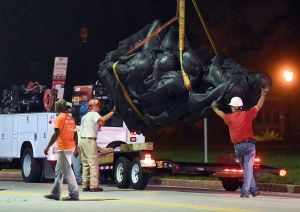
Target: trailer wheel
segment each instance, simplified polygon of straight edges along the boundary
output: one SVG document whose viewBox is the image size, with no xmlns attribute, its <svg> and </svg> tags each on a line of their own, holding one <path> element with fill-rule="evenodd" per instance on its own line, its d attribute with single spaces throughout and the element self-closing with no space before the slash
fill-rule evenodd
<svg viewBox="0 0 300 212">
<path fill-rule="evenodd" d="M 115 149 L 119 147 L 120 147 L 121 144 L 127 144 L 123 141 L 114 141 L 110 143 L 107 145 L 107 148 L 111 148 Z"/>
<path fill-rule="evenodd" d="M 22 172 L 22 176 L 24 180 L 24 181 L 29 182 L 35 183 L 40 181 L 42 174 L 42 166 L 41 162 L 33 157 L 33 153 L 32 148 L 26 148 L 22 155 L 21 164 Z"/>
<path fill-rule="evenodd" d="M 149 178 L 149 174 L 144 171 L 140 164 L 140 159 L 135 157 L 131 164 L 130 181 L 130 183 L 133 188 L 137 190 L 142 190 L 147 186 Z"/>
<path fill-rule="evenodd" d="M 129 180 L 130 162 L 127 158 L 123 157 L 119 157 L 116 162 L 114 168 L 114 180 L 118 188 L 129 188 L 130 185 Z"/>
<path fill-rule="evenodd" d="M 222 183 L 223 186 L 226 191 L 235 191 L 240 187 L 241 183 L 238 178 L 223 178 L 221 179 Z"/>
</svg>

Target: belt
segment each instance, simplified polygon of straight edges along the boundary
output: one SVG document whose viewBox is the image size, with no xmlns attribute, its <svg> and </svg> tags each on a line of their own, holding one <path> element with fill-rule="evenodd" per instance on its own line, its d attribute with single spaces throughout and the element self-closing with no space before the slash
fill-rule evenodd
<svg viewBox="0 0 300 212">
<path fill-rule="evenodd" d="M 235 145 L 248 142 L 249 143 L 256 144 L 256 143 L 255 139 L 251 138 L 250 139 L 238 142 L 233 145 Z"/>
<path fill-rule="evenodd" d="M 81 137 L 81 139 L 95 140 L 98 140 L 94 137 Z"/>
</svg>

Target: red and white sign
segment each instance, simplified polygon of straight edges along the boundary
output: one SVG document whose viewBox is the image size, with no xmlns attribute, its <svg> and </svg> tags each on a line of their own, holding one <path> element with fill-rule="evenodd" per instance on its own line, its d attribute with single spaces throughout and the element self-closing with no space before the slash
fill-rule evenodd
<svg viewBox="0 0 300 212">
<path fill-rule="evenodd" d="M 58 92 L 57 98 L 63 98 L 64 92 L 64 88 L 66 76 L 67 71 L 68 57 L 55 57 L 53 74 L 53 78 L 52 85 Z"/>
</svg>

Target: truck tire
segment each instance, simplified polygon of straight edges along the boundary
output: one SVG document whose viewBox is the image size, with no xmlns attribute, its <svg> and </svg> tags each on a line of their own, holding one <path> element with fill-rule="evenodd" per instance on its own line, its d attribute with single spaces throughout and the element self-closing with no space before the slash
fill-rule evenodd
<svg viewBox="0 0 300 212">
<path fill-rule="evenodd" d="M 107 148 L 111 148 L 116 149 L 114 148 L 120 147 L 121 144 L 127 144 L 123 141 L 114 141 L 110 143 L 107 145 Z"/>
<path fill-rule="evenodd" d="M 130 184 L 129 180 L 130 170 L 130 161 L 125 157 L 119 157 L 116 162 L 114 168 L 114 180 L 118 188 L 129 188 Z"/>
<path fill-rule="evenodd" d="M 241 183 L 239 179 L 237 178 L 223 178 L 221 179 L 222 183 L 223 186 L 226 191 L 235 191 L 240 187 Z"/>
<path fill-rule="evenodd" d="M 142 190 L 147 186 L 149 178 L 149 174 L 144 171 L 140 164 L 140 159 L 135 157 L 131 164 L 130 179 L 130 183 L 132 187 L 133 188 L 137 190 Z"/>
<path fill-rule="evenodd" d="M 22 155 L 21 163 L 22 175 L 24 181 L 29 182 L 35 183 L 40 181 L 42 174 L 42 165 L 40 160 L 34 158 L 32 148 L 26 148 Z"/>
</svg>

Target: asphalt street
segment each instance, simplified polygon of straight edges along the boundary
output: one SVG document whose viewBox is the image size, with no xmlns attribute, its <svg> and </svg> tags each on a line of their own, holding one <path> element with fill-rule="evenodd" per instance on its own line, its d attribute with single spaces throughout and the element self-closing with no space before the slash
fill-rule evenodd
<svg viewBox="0 0 300 212">
<path fill-rule="evenodd" d="M 104 192 L 80 192 L 80 201 L 67 202 L 44 199 L 43 195 L 48 194 L 51 189 L 52 183 L 26 183 L 22 181 L 3 179 L 0 182 L 0 212 L 26 211 L 30 212 L 41 211 L 98 211 L 137 211 L 141 212 L 150 211 L 201 211 L 234 212 L 273 211 L 291 211 L 300 212 L 300 194 L 294 194 L 263 192 L 262 195 L 254 198 L 243 199 L 239 197 L 239 192 L 225 192 L 220 190 L 202 189 L 191 189 L 170 187 L 150 186 L 144 190 L 140 191 L 129 189 L 119 189 L 110 184 L 109 186 L 103 185 Z M 68 196 L 67 185 L 64 183 L 62 197 Z"/>
</svg>

